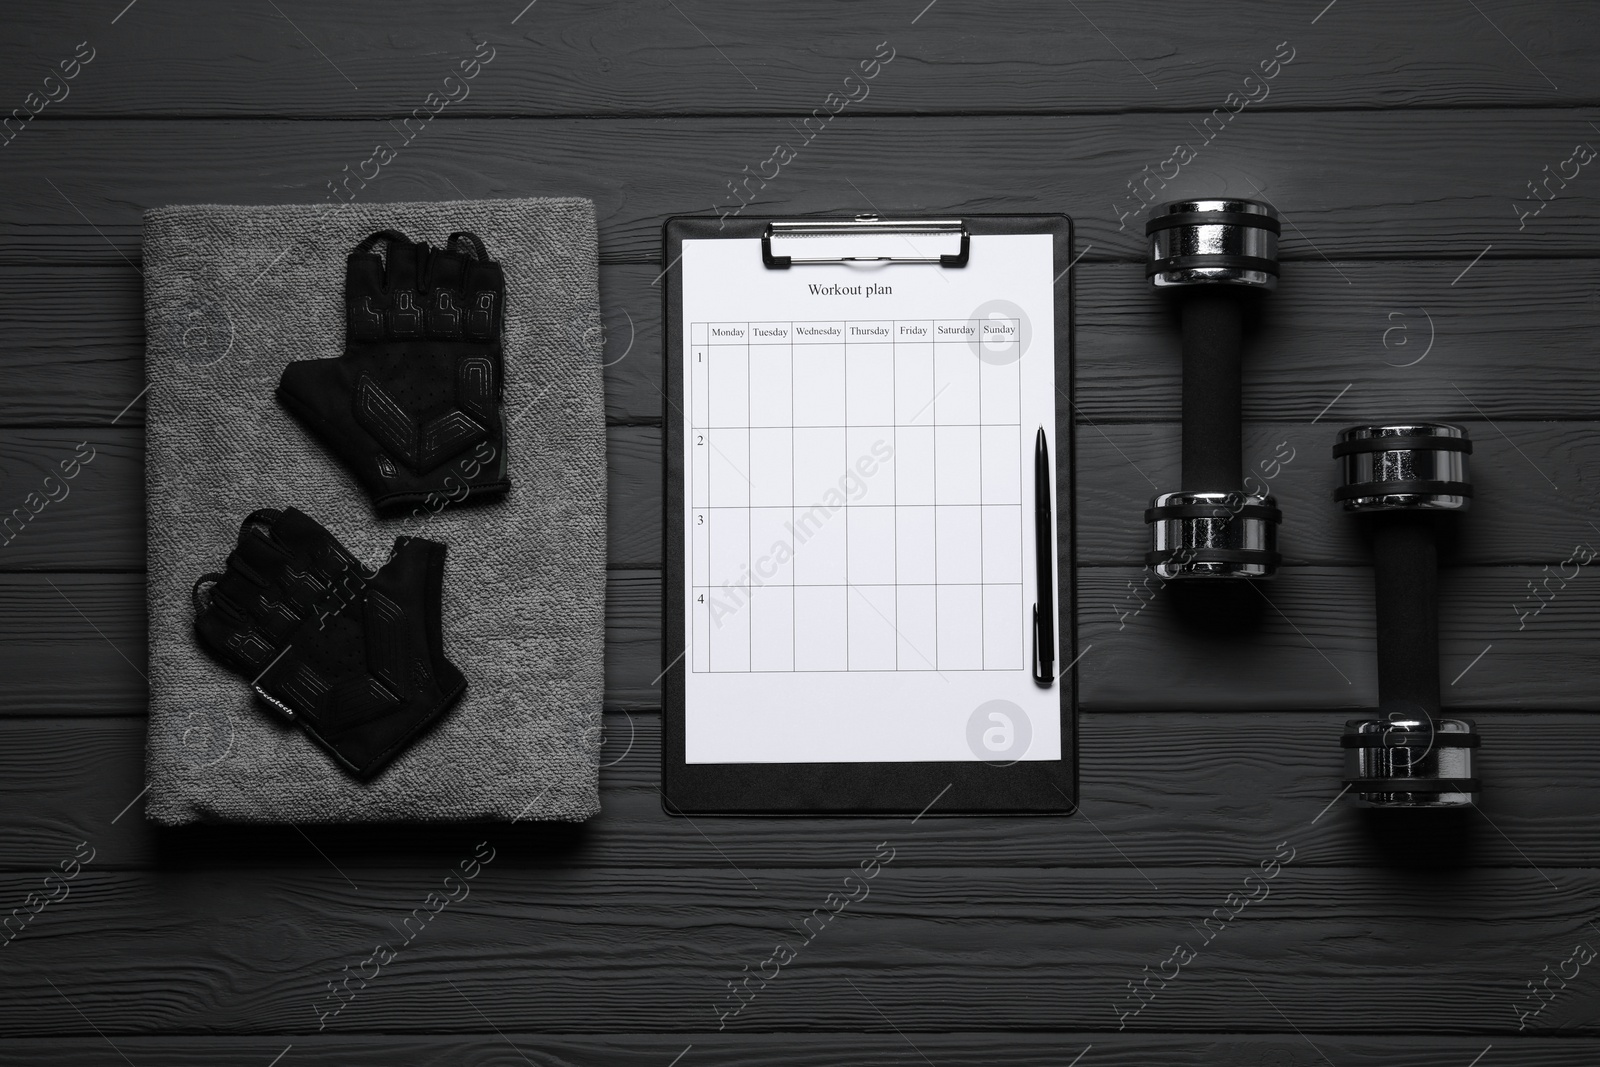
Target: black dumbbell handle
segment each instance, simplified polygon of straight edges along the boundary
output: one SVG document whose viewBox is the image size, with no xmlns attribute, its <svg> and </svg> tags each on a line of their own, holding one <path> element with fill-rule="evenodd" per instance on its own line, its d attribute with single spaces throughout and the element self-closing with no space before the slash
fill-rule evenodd
<svg viewBox="0 0 1600 1067">
<path fill-rule="evenodd" d="M 1374 553 L 1380 710 L 1385 713 L 1418 705 L 1432 718 L 1440 713 L 1440 689 L 1438 635 L 1438 553 L 1432 517 L 1426 513 L 1397 511 L 1373 516 L 1373 549 Z"/>
<path fill-rule="evenodd" d="M 1242 453 L 1241 438 L 1241 358 L 1245 293 L 1234 286 L 1196 285 L 1181 292 L 1183 382 L 1182 483 L 1184 490 L 1226 492 L 1241 488 Z"/>
</svg>

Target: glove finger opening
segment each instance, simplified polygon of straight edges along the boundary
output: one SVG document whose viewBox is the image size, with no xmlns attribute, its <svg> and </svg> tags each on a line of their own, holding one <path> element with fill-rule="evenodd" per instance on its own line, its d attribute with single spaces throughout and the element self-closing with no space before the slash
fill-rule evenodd
<svg viewBox="0 0 1600 1067">
<path fill-rule="evenodd" d="M 420 260 L 426 246 L 403 240 L 390 243 L 385 264 L 385 284 L 392 297 L 399 290 L 415 292 L 419 287 L 419 272 Z"/>
<path fill-rule="evenodd" d="M 484 341 L 498 340 L 504 297 L 504 277 L 499 263 L 475 261 L 469 264 L 464 285 L 467 308 L 466 332 L 469 339 Z"/>
<path fill-rule="evenodd" d="M 426 306 L 426 332 L 429 339 L 456 340 L 463 336 L 464 295 L 462 291 L 469 263 L 468 258 L 459 252 L 434 252 L 428 259 L 424 298 Z"/>
<path fill-rule="evenodd" d="M 347 337 L 356 340 L 380 340 L 383 336 L 388 298 L 384 290 L 382 259 L 375 253 L 355 252 L 348 257 L 346 284 Z M 306 364 L 290 364 L 288 371 Z"/>
<path fill-rule="evenodd" d="M 450 251 L 433 252 L 429 259 L 424 288 L 430 291 L 442 289 L 459 290 L 463 287 L 469 258 L 459 253 Z"/>
</svg>

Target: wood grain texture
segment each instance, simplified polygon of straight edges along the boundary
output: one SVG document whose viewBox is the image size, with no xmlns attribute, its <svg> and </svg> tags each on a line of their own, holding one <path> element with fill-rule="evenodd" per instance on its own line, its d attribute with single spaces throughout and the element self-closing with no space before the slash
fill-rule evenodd
<svg viewBox="0 0 1600 1067">
<path fill-rule="evenodd" d="M 415 1 L 385 5 L 384 33 L 339 6 L 283 0 L 279 9 L 147 7 L 107 28 L 70 10 L 42 9 L 13 16 L 19 25 L 0 52 L 4 66 L 45 71 L 87 34 L 100 52 L 59 107 L 61 116 L 226 115 L 397 116 L 420 104 L 481 40 L 493 42 L 499 52 L 453 109 L 466 114 L 539 115 L 809 113 L 885 39 L 897 53 L 854 109 L 863 112 L 1065 112 L 1216 108 L 1287 37 L 1298 53 L 1259 107 L 1290 108 L 1584 104 L 1596 88 L 1587 59 L 1600 45 L 1600 31 L 1591 8 L 1577 2 L 1496 4 L 1492 23 L 1470 8 L 1332 11 L 1311 25 L 1316 13 L 1261 0 L 1223 5 L 1202 19 L 1141 19 L 1112 0 L 1082 0 L 1078 10 L 1040 0 L 1009 5 L 999 14 L 949 4 L 919 16 L 920 4 L 868 13 L 839 1 L 789 4 L 757 14 L 733 0 L 683 7 L 545 1 L 517 16 L 522 5 L 477 1 L 438 8 Z M 1496 26 L 1538 63 L 1522 62 Z"/>
<path fill-rule="evenodd" d="M 45 569 L 143 570 L 145 562 L 145 513 L 143 431 L 141 427 L 107 427 L 0 430 L 0 572 Z M 661 434 L 657 428 L 619 426 L 608 431 L 608 559 L 613 566 L 656 565 L 661 557 Z M 94 456 L 66 486 L 59 486 L 59 464 L 76 456 L 83 441 Z M 390 520 L 398 533 L 407 520 Z M 58 481 L 47 486 L 45 479 L 54 475 Z"/>
<path fill-rule="evenodd" d="M 1378 702 L 1371 571 L 1355 568 L 1287 567 L 1268 588 L 1237 591 L 1232 612 L 1208 600 L 1196 605 L 1175 600 L 1171 586 L 1152 595 L 1142 572 L 1112 567 L 1079 569 L 1079 648 L 1087 650 L 1078 665 L 1082 706 L 1101 710 L 1143 708 L 1191 709 L 1372 708 Z M 1547 605 L 1537 614 L 1529 584 L 1547 577 L 1540 568 L 1452 568 L 1441 573 L 1440 657 L 1446 709 L 1507 707 L 1578 710 L 1594 709 L 1600 685 L 1600 660 L 1593 655 L 1595 626 L 1600 622 L 1600 582 L 1585 584 L 1585 573 L 1557 592 L 1541 590 Z"/>
<path fill-rule="evenodd" d="M 80 568 L 135 571 L 144 565 L 142 430 L 119 426 L 0 430 L 0 525 L 0 571 Z M 1463 565 L 1503 564 L 1559 565 L 1581 545 L 1600 546 L 1590 503 L 1600 492 L 1600 440 L 1595 422 L 1462 422 L 1476 443 L 1471 466 L 1476 494 L 1472 509 L 1452 525 L 1459 542 L 1451 561 Z M 1153 494 L 1181 486 L 1179 425 L 1170 423 L 1140 425 L 1088 422 L 1079 424 L 1076 505 L 1079 564 L 1095 566 L 1139 565 L 1150 543 L 1143 512 Z M 1254 490 L 1271 489 L 1285 513 L 1279 544 L 1289 565 L 1364 565 L 1370 561 L 1359 521 L 1343 514 L 1331 499 L 1340 477 L 1329 453 L 1337 428 L 1351 421 L 1327 419 L 1314 423 L 1249 423 L 1244 434 Z M 607 432 L 609 493 L 608 562 L 614 568 L 659 567 L 663 550 L 662 434 L 656 426 L 612 425 Z M 79 453 L 95 456 L 63 487 L 58 466 Z"/>
<path fill-rule="evenodd" d="M 1418 259 L 1395 262 L 1309 260 L 1284 266 L 1279 289 L 1263 306 L 1257 327 L 1248 334 L 1242 376 L 1245 419 L 1310 421 L 1323 415 L 1326 432 L 1352 421 L 1391 419 L 1517 420 L 1588 419 L 1600 408 L 1600 386 L 1593 371 L 1592 338 L 1600 326 L 1600 263 L 1569 259 L 1494 263 L 1497 249 L 1464 273 L 1466 262 Z M 1082 264 L 1073 269 L 1079 407 L 1094 422 L 1177 421 L 1181 416 L 1180 328 L 1175 316 L 1164 314 L 1139 265 Z M 1279 206 L 1294 215 L 1290 202 L 1278 198 Z"/>
<path fill-rule="evenodd" d="M 1536 214 L 1529 187 L 1595 134 L 1600 11 L 1579 0 L 1508 0 L 1464 5 L 1230 4 L 1147 13 L 1105 0 L 871 7 L 828 0 L 784 4 L 398 0 L 373 10 L 293 0 L 238 6 L 114 2 L 8 10 L 0 48 L 16 106 L 81 39 L 97 48 L 70 91 L 2 151 L 7 196 L 0 220 L 0 524 L 82 439 L 99 451 L 77 479 L 0 549 L 0 901 L 12 907 L 84 839 L 97 861 L 0 956 L 0 1063 L 431 1064 L 652 1067 L 758 1063 L 1232 1067 L 1584 1065 L 1600 1061 L 1600 988 L 1586 971 L 1518 1033 L 1527 984 L 1597 937 L 1596 578 L 1557 567 L 1576 544 L 1596 542 L 1600 226 L 1587 167 Z M 324 203 L 330 181 L 361 163 L 480 39 L 499 50 L 473 86 L 359 192 L 362 201 L 563 194 L 593 197 L 601 220 L 610 509 L 603 815 L 583 826 L 207 827 L 164 833 L 142 821 L 145 682 L 142 459 L 140 213 L 161 203 Z M 695 819 L 667 817 L 659 793 L 661 220 L 738 206 L 731 182 L 758 170 L 779 141 L 802 146 L 744 213 L 1065 211 L 1077 219 L 1076 313 L 1082 812 L 1063 819 Z M 1286 442 L 1296 456 L 1270 481 L 1286 511 L 1287 568 L 1262 600 L 1194 616 L 1173 591 L 1144 585 L 1145 498 L 1177 484 L 1178 332 L 1144 282 L 1136 181 L 1158 171 L 1180 141 L 1200 149 L 1175 179 L 1152 178 L 1146 196 L 1265 195 L 1286 213 L 1283 282 L 1251 340 L 1245 367 L 1246 456 L 1255 464 Z M 1469 424 L 1479 493 L 1444 581 L 1445 700 L 1481 724 L 1482 809 L 1457 820 L 1397 820 L 1338 801 L 1341 720 L 1375 700 L 1371 575 L 1353 525 L 1330 508 L 1332 433 L 1355 421 L 1424 417 Z M 497 860 L 321 1034 L 317 1000 L 486 836 Z M 897 860 L 720 1034 L 713 1006 L 884 840 Z M 1127 992 L 1286 839 L 1297 861 L 1123 1031 L 1116 1030 Z M 881 40 L 896 50 L 870 91 L 806 144 L 796 127 Z M 1209 144 L 1200 124 L 1285 39 L 1296 59 Z"/>
<path fill-rule="evenodd" d="M 1439 1062 L 1466 1064 L 1483 1051 L 1485 1042 L 1470 1037 L 1397 1035 L 1361 1037 L 1319 1033 L 1308 1035 L 1131 1034 L 1091 1030 L 1075 1033 L 953 1034 L 895 1030 L 882 1021 L 868 1032 L 759 1035 L 704 1032 L 654 1036 L 598 1036 L 532 1033 L 511 1026 L 481 1037 L 364 1035 L 356 1038 L 303 1032 L 245 1037 L 119 1037 L 115 1044 L 134 1064 L 157 1062 L 178 1067 L 260 1067 L 292 1045 L 293 1064 L 318 1067 L 660 1067 L 691 1048 L 695 1063 L 715 1067 L 837 1067 L 903 1067 L 921 1054 L 940 1067 L 992 1067 L 998 1057 L 1014 1067 L 1063 1067 L 1074 1055 L 1093 1047 L 1093 1063 L 1114 1067 L 1147 1067 L 1151 1063 L 1181 1067 L 1323 1067 L 1329 1060 L 1344 1067 L 1438 1067 Z M 1600 1042 L 1588 1038 L 1518 1035 L 1497 1035 L 1492 1047 L 1523 1067 L 1587 1067 L 1600 1057 Z M 0 1040 L 0 1054 L 37 1067 L 84 1067 L 107 1064 L 111 1052 L 103 1038 L 87 1035 L 61 1038 Z"/>
<path fill-rule="evenodd" d="M 1194 611 L 1133 566 L 1079 568 L 1079 682 L 1082 707 L 1096 711 L 1370 709 L 1377 699 L 1371 571 L 1366 568 L 1287 567 L 1263 594 L 1246 589 L 1228 610 Z M 1450 568 L 1442 577 L 1441 664 L 1447 709 L 1594 710 L 1600 683 L 1600 662 L 1593 654 L 1594 629 L 1600 619 L 1600 585 L 1586 567 L 1564 587 L 1550 577 L 1559 567 Z M 144 576 L 54 573 L 0 575 L 0 669 L 8 683 L 0 693 L 0 715 L 132 714 L 144 707 Z M 661 580 L 658 570 L 612 569 L 607 586 L 606 706 L 615 710 L 659 708 Z"/>
<path fill-rule="evenodd" d="M 1468 511 L 1442 526 L 1446 539 L 1455 542 L 1444 558 L 1455 565 L 1507 564 L 1560 564 L 1581 544 L 1600 549 L 1600 530 L 1591 524 L 1600 517 L 1592 503 L 1600 492 L 1600 425 L 1586 422 L 1488 422 L 1457 419 L 1475 443 L 1469 466 L 1475 495 Z M 1395 420 L 1395 413 L 1358 410 L 1353 391 L 1320 421 L 1247 423 L 1243 443 L 1251 490 L 1272 492 L 1284 514 L 1278 543 L 1288 565 L 1366 565 L 1372 555 L 1362 536 L 1365 520 L 1344 513 L 1332 497 L 1343 475 L 1330 453 L 1339 429 L 1355 422 Z M 1137 563 L 1150 543 L 1143 513 L 1154 493 L 1181 487 L 1181 427 L 1178 423 L 1138 424 L 1079 424 L 1076 509 L 1079 563 L 1095 566 Z"/>
<path fill-rule="evenodd" d="M 0 286 L 12 296 L 0 306 L 0 372 L 10 387 L 0 394 L 0 426 L 69 426 L 142 425 L 145 407 L 140 395 L 145 386 L 142 282 L 139 275 L 118 260 L 118 264 L 30 267 L 0 266 Z M 606 265 L 601 271 L 607 416 L 614 422 L 659 421 L 665 404 L 661 392 L 660 288 L 650 286 L 660 269 L 647 265 Z M 328 338 L 328 356 L 338 355 L 342 338 Z M 342 287 L 342 276 L 330 282 Z"/>
<path fill-rule="evenodd" d="M 0 431 L 0 569 L 11 571 L 47 568 L 108 571 L 143 570 L 145 558 L 143 435 L 141 426 L 96 428 L 53 428 Z"/>
<path fill-rule="evenodd" d="M 1592 338 L 1600 331 L 1600 260 L 1519 260 L 1514 269 L 1485 270 L 1482 262 L 1451 286 L 1465 264 L 1448 260 L 1347 263 L 1340 267 L 1316 259 L 1292 264 L 1249 341 L 1243 396 L 1246 419 L 1309 422 L 1322 414 L 1328 433 L 1346 421 L 1400 417 L 1509 421 L 1592 419 L 1600 408 L 1600 380 L 1594 375 Z M 106 425 L 142 390 L 142 291 L 139 276 L 119 263 L 39 267 L 0 266 L 0 284 L 16 296 L 0 307 L 0 370 L 12 386 L 0 395 L 0 425 Z M 1179 332 L 1135 264 L 1085 261 L 1069 274 L 1075 288 L 1077 405 L 1089 424 L 1173 422 L 1181 416 Z M 660 268 L 654 264 L 606 264 L 601 270 L 607 416 L 615 423 L 657 422 L 663 415 Z M 142 401 L 128 410 L 117 425 L 138 425 L 143 419 Z"/>
<path fill-rule="evenodd" d="M 0 714 L 92 715 L 141 713 L 146 703 L 146 616 L 143 573 L 0 574 L 0 663 L 14 667 L 0 691 Z M 606 704 L 617 709 L 659 706 L 659 690 L 649 683 L 659 675 L 660 572 L 613 570 L 608 573 L 607 604 Z"/>
<path fill-rule="evenodd" d="M 1600 235 L 1600 217 L 1583 209 L 1584 170 L 1520 231 L 1517 211 L 1532 211 L 1527 184 L 1572 155 L 1573 145 L 1595 135 L 1581 111 L 1558 109 L 1241 114 L 1170 181 L 1144 194 L 1153 201 L 1200 195 L 1267 196 L 1291 219 L 1280 249 L 1285 262 L 1440 257 L 1469 261 L 1495 246 L 1474 271 L 1509 274 L 1514 260 L 1542 257 L 1592 258 Z M 749 186 L 750 214 L 896 212 L 1066 212 L 1076 219 L 1078 244 L 1096 261 L 1142 261 L 1142 221 L 1128 184 L 1170 156 L 1177 141 L 1198 139 L 1187 115 L 1132 113 L 1100 116 L 839 117 L 762 188 Z M 138 261 L 141 211 L 175 203 L 332 203 L 329 185 L 397 134 L 384 121 L 85 121 L 42 123 L 6 150 L 13 200 L 0 225 L 0 262 Z M 657 260 L 664 217 L 739 206 L 728 184 L 772 155 L 775 142 L 800 139 L 784 118 L 721 119 L 437 119 L 356 195 L 360 202 L 574 194 L 595 200 L 606 261 Z M 1461 167 L 1462 145 L 1495 145 Z M 173 160 L 205 161 L 203 165 L 175 168 Z"/>
<path fill-rule="evenodd" d="M 1024 866 L 1063 869 L 1248 865 L 1256 863 L 1263 843 L 1293 838 L 1299 865 L 1322 867 L 1510 867 L 1543 870 L 1560 880 L 1560 868 L 1593 866 L 1600 786 L 1589 769 L 1600 756 L 1600 739 L 1585 713 L 1475 712 L 1481 732 L 1482 815 L 1423 823 L 1360 810 L 1340 794 L 1342 714 L 1286 712 L 1084 713 L 1080 719 L 1082 817 L 1029 819 L 982 817 L 939 818 L 937 805 L 916 826 L 918 846 L 895 861 L 906 866 L 1007 870 Z M 300 831 L 287 827 L 196 827 L 174 832 L 145 823 L 142 816 L 144 721 L 131 717 L 88 719 L 0 719 L 0 869 L 22 874 L 56 863 L 51 857 L 81 840 L 92 840 L 98 867 L 149 869 L 315 869 L 324 863 Z M 676 818 L 665 814 L 660 793 L 660 718 L 653 713 L 607 713 L 601 763 L 602 815 L 580 828 L 544 825 L 483 828 L 508 844 L 497 863 L 521 871 L 713 867 L 825 868 L 907 831 L 907 819 Z M 465 826 L 306 826 L 313 843 L 359 883 L 361 870 L 405 864 L 446 867 L 457 861 Z"/>
<path fill-rule="evenodd" d="M 7 948 L 1 983 L 13 1036 L 79 1035 L 140 1033 L 259 1034 L 315 1028 L 326 989 L 385 943 L 398 952 L 326 1027 L 335 1034 L 483 1032 L 485 1017 L 535 1032 L 694 1033 L 712 1030 L 730 1007 L 729 988 L 786 942 L 797 954 L 727 1027 L 734 1032 L 879 1030 L 885 1017 L 906 1031 L 1113 1030 L 1132 1004 L 1128 988 L 1185 942 L 1199 954 L 1127 1027 L 1134 1032 L 1276 1030 L 1287 1016 L 1300 1030 L 1351 1035 L 1415 1033 L 1420 1012 L 1432 1034 L 1514 1035 L 1525 983 L 1588 939 L 1600 874 L 1569 869 L 1554 884 L 1533 870 L 1473 868 L 1448 872 L 1284 866 L 1208 945 L 1197 926 L 1236 893 L 1258 865 L 1132 870 L 955 869 L 900 866 L 918 847 L 923 825 L 908 825 L 881 846 L 818 869 L 731 867 L 598 871 L 580 867 L 521 872 L 489 864 L 445 906 L 423 904 L 455 866 L 370 869 L 353 881 L 327 866 L 248 873 L 202 866 L 142 871 L 81 870 L 67 897 L 41 912 Z M 1592 1037 L 1600 1027 L 1600 986 L 1573 980 L 1537 1021 L 1566 1035 Z M 893 856 L 831 921 L 814 918 L 810 943 L 796 930 L 837 891 L 861 860 Z M 471 828 L 461 834 L 457 861 L 499 847 L 492 831 Z M 39 877 L 0 875 L 0 899 L 21 900 Z M 1261 841 L 1256 860 L 1297 854 L 1293 842 Z M 431 919 L 400 928 L 418 907 Z"/>
</svg>

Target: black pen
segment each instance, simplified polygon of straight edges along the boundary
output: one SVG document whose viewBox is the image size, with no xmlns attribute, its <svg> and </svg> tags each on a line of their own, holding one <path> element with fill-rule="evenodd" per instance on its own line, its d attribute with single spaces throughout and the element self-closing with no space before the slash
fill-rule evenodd
<svg viewBox="0 0 1600 1067">
<path fill-rule="evenodd" d="M 1053 684 L 1055 644 L 1054 623 L 1054 578 L 1053 571 L 1055 536 L 1051 506 L 1051 480 L 1048 446 L 1045 431 L 1041 425 L 1036 436 L 1035 480 L 1036 571 L 1038 592 L 1033 621 L 1034 663 L 1034 679 L 1038 685 L 1047 687 Z"/>
</svg>

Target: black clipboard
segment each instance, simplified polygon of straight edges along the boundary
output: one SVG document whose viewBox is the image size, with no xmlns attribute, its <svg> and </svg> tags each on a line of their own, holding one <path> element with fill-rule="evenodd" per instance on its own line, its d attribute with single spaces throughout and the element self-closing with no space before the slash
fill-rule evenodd
<svg viewBox="0 0 1600 1067">
<path fill-rule="evenodd" d="M 665 355 L 665 568 L 663 590 L 662 700 L 663 710 L 662 798 L 668 814 L 841 815 L 1069 814 L 1077 808 L 1077 674 L 1071 667 L 1077 654 L 1075 579 L 1075 473 L 1073 328 L 1071 291 L 1072 223 L 1066 215 L 995 215 L 932 220 L 869 216 L 846 218 L 738 218 L 687 216 L 669 218 L 663 226 Z M 1059 694 L 1061 759 L 1053 761 L 817 763 L 690 764 L 685 757 L 687 648 L 683 605 L 685 476 L 683 461 L 683 272 L 676 269 L 686 239 L 761 239 L 763 262 L 752 263 L 752 269 L 804 269 L 804 263 L 839 260 L 778 254 L 785 236 L 840 234 L 850 232 L 920 235 L 924 245 L 901 239 L 896 247 L 864 259 L 939 262 L 945 269 L 961 269 L 968 251 L 968 237 L 995 234 L 1049 234 L 1053 242 L 1056 384 L 1068 399 L 1055 404 L 1055 520 L 1060 564 L 1056 577 L 1061 655 L 1055 687 Z"/>
</svg>

